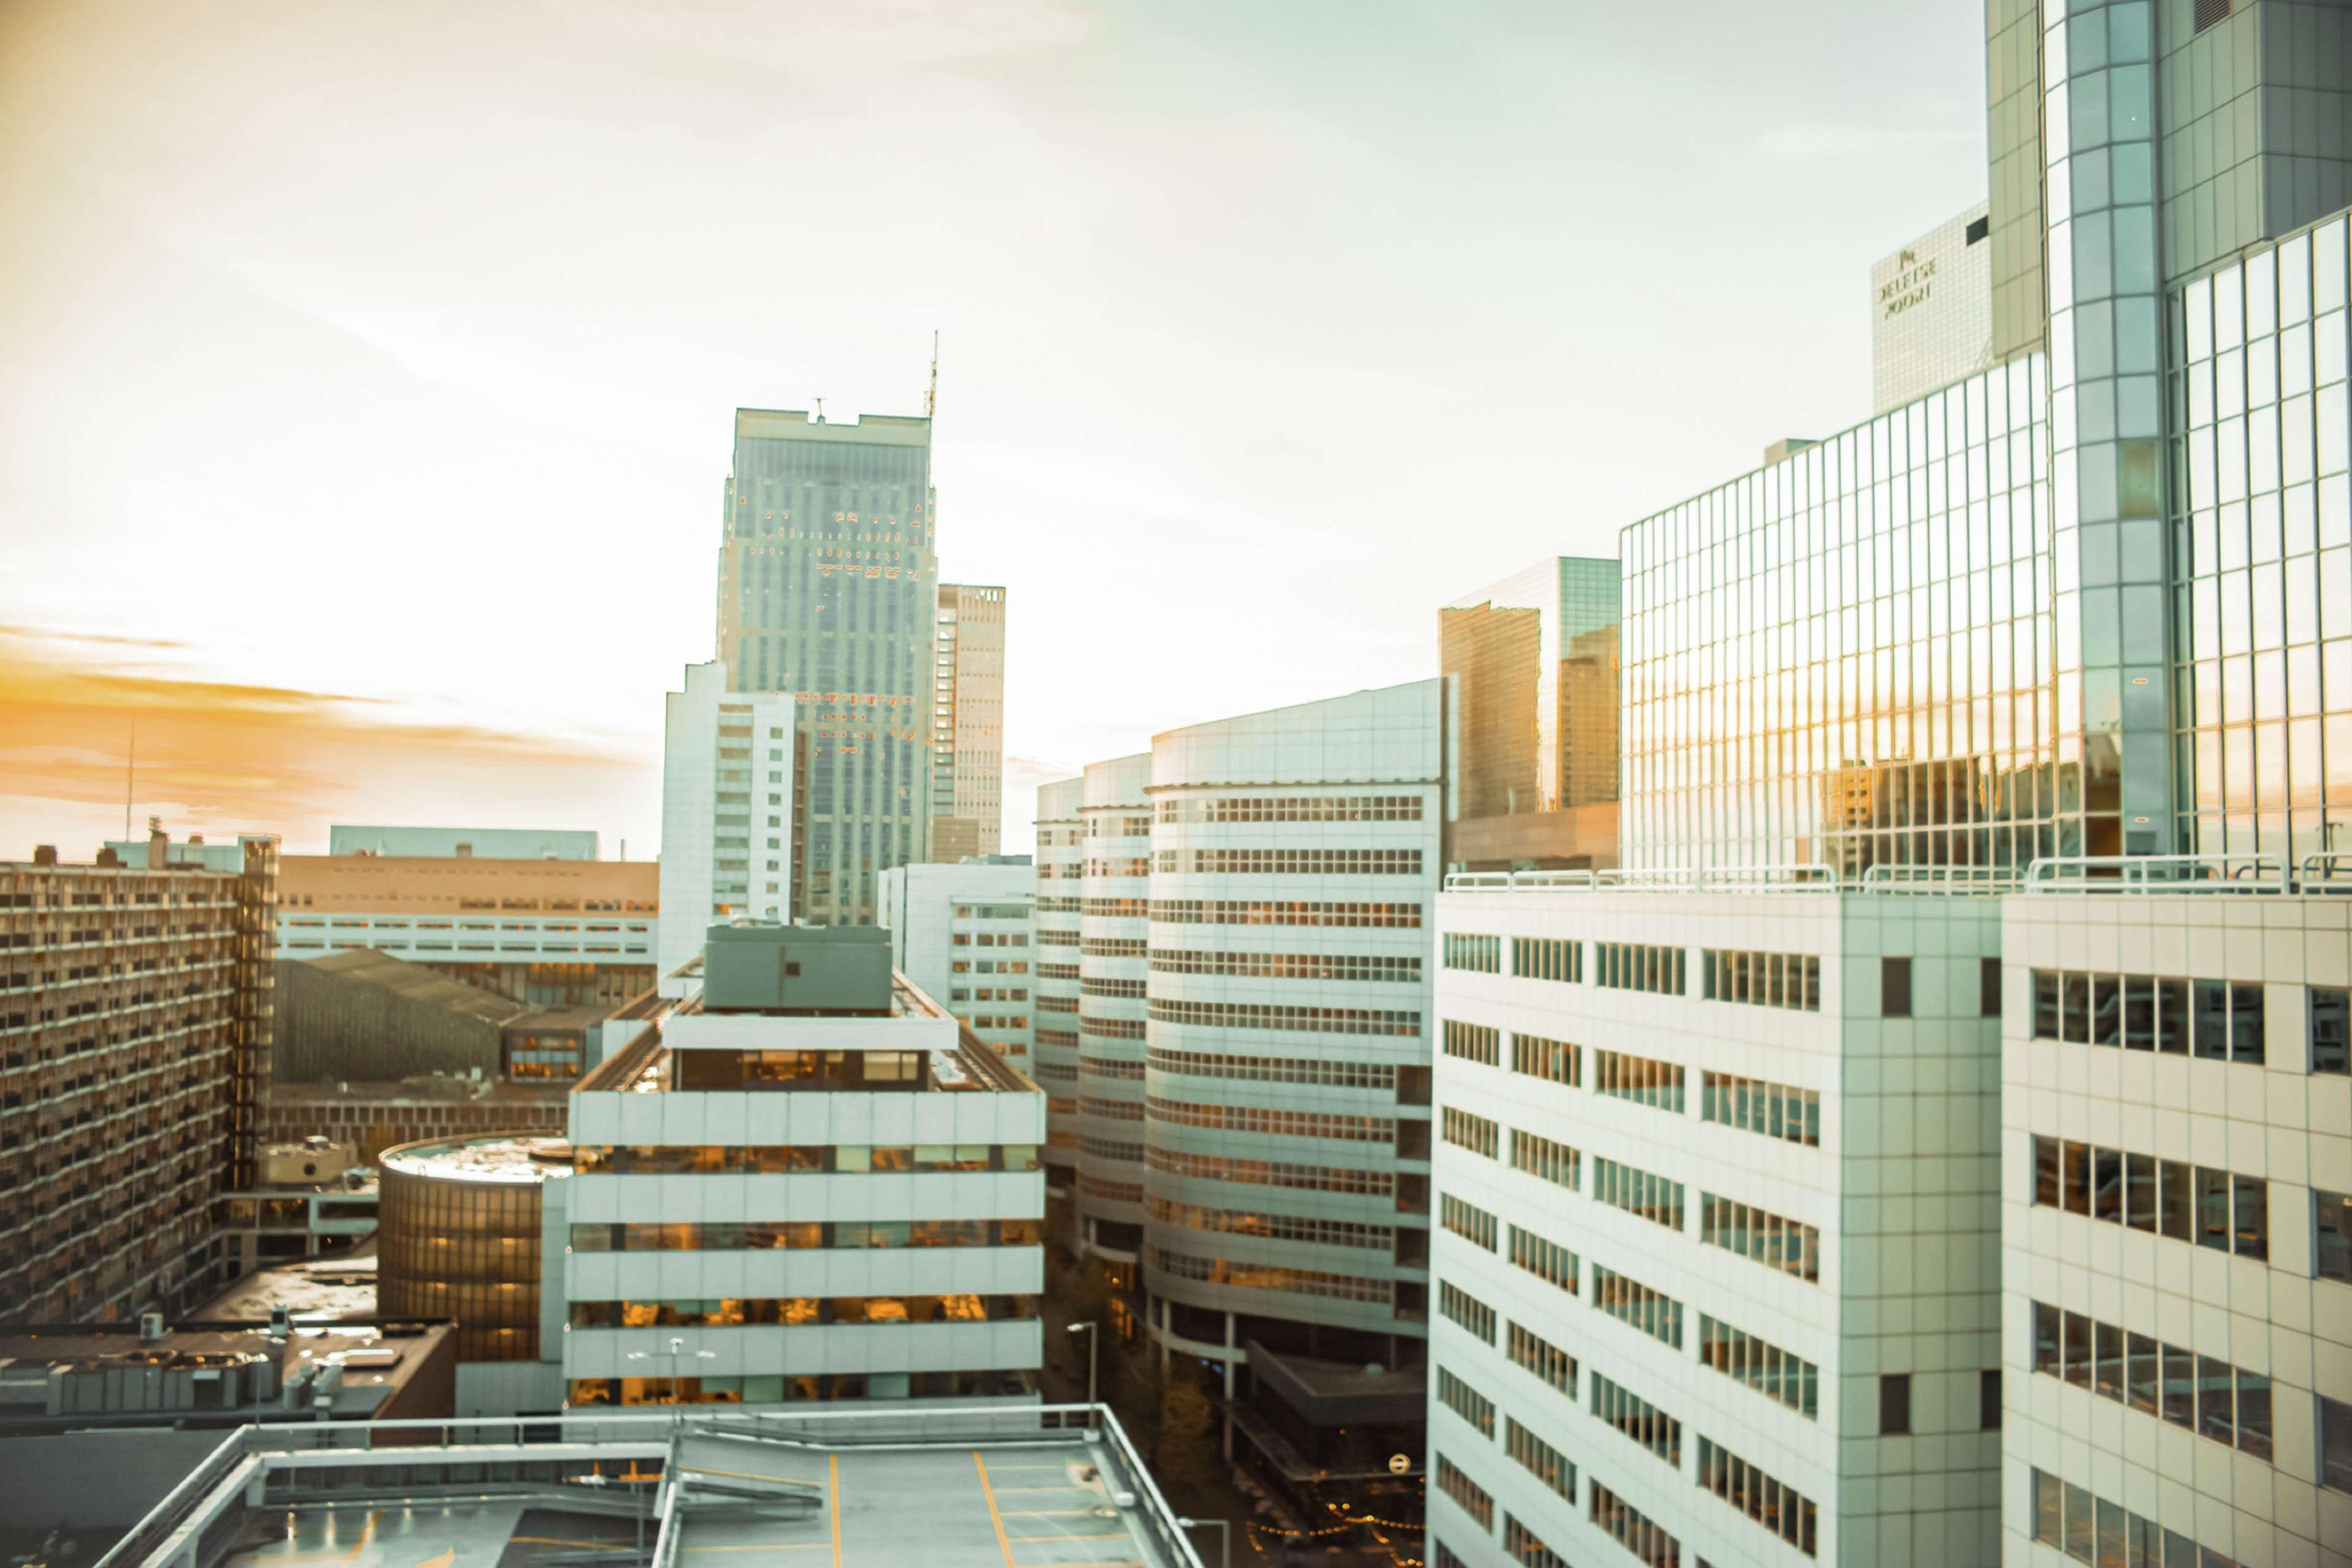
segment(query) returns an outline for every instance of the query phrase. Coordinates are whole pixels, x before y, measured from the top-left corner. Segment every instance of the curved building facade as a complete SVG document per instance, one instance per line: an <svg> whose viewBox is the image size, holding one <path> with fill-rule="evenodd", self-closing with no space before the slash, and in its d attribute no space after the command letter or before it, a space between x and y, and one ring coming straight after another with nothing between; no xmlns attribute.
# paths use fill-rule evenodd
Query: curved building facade
<svg viewBox="0 0 2352 1568"><path fill-rule="evenodd" d="M459 1362L528 1362L539 1359L542 1186L547 1180L569 1175L572 1154L568 1142L520 1133L500 1133L468 1139L416 1142L387 1149L380 1159L379 1214L379 1312L385 1317L448 1318L459 1323L456 1351Z"/></svg>
<svg viewBox="0 0 2352 1568"><path fill-rule="evenodd" d="M1442 873L1445 742L1444 681L1430 680L1170 731L1154 742L1151 907L1148 952L1144 1279L1153 1330L1171 1347L1234 1364L1251 1342L1334 1360L1416 1363L1426 1334L1431 1034L1429 922Z"/></svg>
<svg viewBox="0 0 2352 1568"><path fill-rule="evenodd" d="M1073 778L1042 785L1037 793L1034 1043L1034 1075L1047 1093L1048 1131L1045 1154L1049 1187L1065 1192L1075 1184L1079 1137L1077 1092L1084 861L1083 778Z"/></svg>
<svg viewBox="0 0 2352 1568"><path fill-rule="evenodd" d="M1135 1262L1142 1229L1147 950L1151 866L1150 752L1091 764L1084 770L1080 814L1084 826L1077 1080L1079 1150L1076 1206L1086 1249L1115 1262Z"/></svg>

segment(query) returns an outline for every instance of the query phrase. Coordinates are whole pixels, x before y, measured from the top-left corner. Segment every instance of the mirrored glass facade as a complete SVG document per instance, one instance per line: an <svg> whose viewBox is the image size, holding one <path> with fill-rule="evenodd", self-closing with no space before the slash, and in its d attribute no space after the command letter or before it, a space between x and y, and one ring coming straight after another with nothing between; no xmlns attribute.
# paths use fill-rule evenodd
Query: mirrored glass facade
<svg viewBox="0 0 2352 1568"><path fill-rule="evenodd" d="M2170 300L2171 399L2179 750L2180 846L2202 852L2262 851L2301 856L2352 846L2352 494L2347 472L2352 414L2347 412L2347 224L2341 216L2193 280Z"/></svg>
<svg viewBox="0 0 2352 1568"><path fill-rule="evenodd" d="M1625 863L1654 867L1822 861L1853 876L1874 865L2018 865L2081 840L2080 769L2061 763L2055 738L2043 357L2033 353L1919 399L1624 530Z"/></svg>

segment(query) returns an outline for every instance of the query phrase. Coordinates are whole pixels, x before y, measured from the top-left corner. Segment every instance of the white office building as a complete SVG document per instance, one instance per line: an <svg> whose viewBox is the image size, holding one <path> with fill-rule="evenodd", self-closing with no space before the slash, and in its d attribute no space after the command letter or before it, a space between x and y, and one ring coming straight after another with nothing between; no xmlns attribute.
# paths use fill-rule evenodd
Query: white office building
<svg viewBox="0 0 2352 1568"><path fill-rule="evenodd" d="M919 863L889 868L878 879L882 925L889 931L894 966L925 994L940 1002L981 1038L1026 1072L1030 1067L1035 976L1034 868L1025 857L992 857L956 864Z"/></svg>
<svg viewBox="0 0 2352 1568"><path fill-rule="evenodd" d="M795 745L793 696L773 691L730 691L727 667L716 662L688 667L682 689L666 697L660 900L673 917L660 931L657 971L666 977L701 951L703 928L709 921L744 916L777 920L793 919Z"/></svg>
<svg viewBox="0 0 2352 1568"><path fill-rule="evenodd" d="M1041 1353L1044 1095L889 964L887 935L877 928L745 925L713 929L693 995L584 1079L572 1098L575 1176L547 1190L563 1241L562 1362L572 1405L852 1399L1034 1398Z"/></svg>
<svg viewBox="0 0 2352 1568"><path fill-rule="evenodd" d="M2352 1068L2347 1057L2352 907L2340 898L2294 892L2275 861L2193 891L2120 893L2083 879L2005 900L2006 1008L2002 1111L2006 1562L2057 1567L2082 1541L2101 1563L2325 1565L2352 1563Z"/></svg>
<svg viewBox="0 0 2352 1568"><path fill-rule="evenodd" d="M1439 903L1435 1297L1430 1358L1431 1562L1610 1563L1624 1549L1652 1564L1983 1563L1997 1560L2000 1441L1999 900L1812 890L1760 875L1722 892L1665 878L1652 889L1580 885L1580 873L1458 878Z"/></svg>
<svg viewBox="0 0 2352 1568"><path fill-rule="evenodd" d="M1033 1016L1034 1057L1031 1070L1048 1095L1048 1133L1045 1156L1050 1183L1059 1194L1075 1184L1080 1136L1077 1089L1080 1053L1079 1028L1084 861L1083 778L1075 777L1040 786L1036 806L1036 988Z"/></svg>
<svg viewBox="0 0 2352 1568"><path fill-rule="evenodd" d="M1077 1094L1079 1146L1076 1211L1080 1238L1087 1251L1118 1267L1135 1264L1142 1231L1144 1082L1148 940L1151 865L1150 752L1089 764L1083 772L1080 813L1084 829L1078 1031Z"/></svg>

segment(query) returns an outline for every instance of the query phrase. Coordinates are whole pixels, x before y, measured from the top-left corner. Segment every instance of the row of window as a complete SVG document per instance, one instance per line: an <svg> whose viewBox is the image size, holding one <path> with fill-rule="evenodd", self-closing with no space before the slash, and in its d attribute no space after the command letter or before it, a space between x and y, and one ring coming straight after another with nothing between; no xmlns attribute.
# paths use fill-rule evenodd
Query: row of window
<svg viewBox="0 0 2352 1568"><path fill-rule="evenodd" d="M1099 1038L1140 1040L1146 1037L1145 1020L1111 1018L1081 1013L1080 1032L1083 1036ZM1045 1002L1049 1005L1059 999L1048 998Z"/></svg>
<svg viewBox="0 0 2352 1568"><path fill-rule="evenodd" d="M1493 1026L1450 1019L1442 1020L1441 1043L1444 1054L1487 1066L1498 1066L1500 1058L1500 1031Z"/></svg>
<svg viewBox="0 0 2352 1568"><path fill-rule="evenodd" d="M1701 1363L1812 1420L1819 1417L1819 1373L1816 1364L1703 1312L1699 1317L1698 1355Z"/></svg>
<svg viewBox="0 0 2352 1568"><path fill-rule="evenodd" d="M1451 1281L1440 1280L1439 1303L1441 1314L1488 1345L1494 1344L1497 1321L1496 1310Z"/></svg>
<svg viewBox="0 0 2352 1568"><path fill-rule="evenodd" d="M1261 1134L1309 1137L1340 1141L1391 1143L1397 1142L1398 1125L1394 1119L1346 1113L1294 1110L1224 1103L1194 1103L1151 1096L1145 1101L1153 1118L1176 1124Z"/></svg>
<svg viewBox="0 0 2352 1568"><path fill-rule="evenodd" d="M1583 942L1573 939L1514 937L1512 942L1512 972L1515 976L1559 983L1580 983L1583 977Z"/></svg>
<svg viewBox="0 0 2352 1568"><path fill-rule="evenodd" d="M1117 1079L1141 1079L1144 1076L1144 1063L1132 1060L1082 1055L1077 1067L1090 1075ZM1040 1044L1047 1043L1041 1038ZM1070 1043L1076 1045L1075 1038Z"/></svg>
<svg viewBox="0 0 2352 1568"><path fill-rule="evenodd" d="M1440 1217L1443 1227L1489 1251L1498 1251L1499 1225L1496 1216L1451 1194L1444 1194L1440 1200ZM1514 1228L1515 1262L1518 1232Z"/></svg>
<svg viewBox="0 0 2352 1568"><path fill-rule="evenodd" d="M1597 1310L1678 1351L1683 1348L1683 1306L1679 1301L1638 1281L1596 1264L1592 1271L1592 1303Z"/></svg>
<svg viewBox="0 0 2352 1568"><path fill-rule="evenodd" d="M1822 1245L1817 1226L1790 1219L1734 1200L1701 1193L1701 1243L1715 1246L1811 1282L1819 1283Z"/></svg>
<svg viewBox="0 0 2352 1568"><path fill-rule="evenodd" d="M1488 973L1499 973L1501 959L1501 938L1494 935L1447 932L1442 938L1442 963L1445 969Z"/></svg>
<svg viewBox="0 0 2352 1568"><path fill-rule="evenodd" d="M1816 955L1790 952L1710 949L1702 952L1703 996L1706 999L1813 1012L1821 1010L1821 959Z"/></svg>
<svg viewBox="0 0 2352 1568"><path fill-rule="evenodd" d="M2032 1037L2255 1064L2265 1060L2265 987L2258 983L2033 969Z"/></svg>
<svg viewBox="0 0 2352 1568"><path fill-rule="evenodd" d="M2032 1472L2033 1541L2061 1549L2077 1561L2111 1568L2238 1568L2233 1560L2210 1549L2200 1548L2186 1535L2162 1528L2157 1521L2137 1514L2037 1468Z"/></svg>
<svg viewBox="0 0 2352 1568"><path fill-rule="evenodd" d="M1146 938L1110 938L1085 937L1078 940L1082 956L1127 959L1147 957L1149 945Z"/></svg>
<svg viewBox="0 0 2352 1568"><path fill-rule="evenodd" d="M1686 953L1682 948L1652 944L1595 942L1595 983L1602 987L1677 995L1686 993Z"/></svg>
<svg viewBox="0 0 2352 1568"><path fill-rule="evenodd" d="M1705 1069L1702 1073L1702 1119L1807 1146L1819 1146L1821 1131L1821 1099L1818 1091Z"/></svg>
<svg viewBox="0 0 2352 1568"><path fill-rule="evenodd" d="M1697 1483L1810 1557L1817 1554L1817 1509L1814 1502L1702 1436L1698 1438Z"/></svg>
<svg viewBox="0 0 2352 1568"><path fill-rule="evenodd" d="M1515 1168L1570 1190L1579 1189L1581 1154L1574 1147L1514 1128L1511 1131L1510 1164Z"/></svg>
<svg viewBox="0 0 2352 1568"><path fill-rule="evenodd" d="M1213 952L1154 948L1149 954L1149 968L1154 972L1326 982L1419 983L1423 977L1422 959L1416 956L1296 953Z"/></svg>
<svg viewBox="0 0 2352 1568"><path fill-rule="evenodd" d="M1596 1068L1592 1089L1597 1092L1678 1114L1685 1110L1685 1069L1679 1064L1623 1053L1602 1050L1594 1052Z"/></svg>
<svg viewBox="0 0 2352 1568"><path fill-rule="evenodd" d="M1676 1539L1596 1480L1591 1483L1589 1511L1591 1522L1651 1568L1680 1568L1680 1545Z"/></svg>
<svg viewBox="0 0 2352 1568"><path fill-rule="evenodd" d="M2053 1207L2243 1257L2268 1258L2269 1184L2264 1179L2083 1142L2036 1135L2032 1142L2034 1166L2033 1205Z"/></svg>
<svg viewBox="0 0 2352 1568"><path fill-rule="evenodd" d="M1514 1418L1506 1417L1506 1450L1509 1457L1572 1504L1577 1495L1577 1471L1574 1463Z"/></svg>
<svg viewBox="0 0 2352 1568"><path fill-rule="evenodd" d="M2269 1377L2039 1300L2032 1304L2034 1370L2267 1461L2273 1458L2272 1385Z"/></svg>
<svg viewBox="0 0 2352 1568"><path fill-rule="evenodd" d="M1144 1118L1144 1106L1137 1101L1083 1096L1078 1100L1078 1109L1082 1114L1109 1120L1140 1122Z"/></svg>
<svg viewBox="0 0 2352 1568"><path fill-rule="evenodd" d="M1515 1032L1513 1036L1512 1071L1575 1088L1580 1081L1581 1048L1575 1044Z"/></svg>
<svg viewBox="0 0 2352 1568"><path fill-rule="evenodd" d="M1286 1187L1294 1189L1388 1196L1394 1192L1394 1178L1387 1172L1201 1155L1151 1144L1147 1146L1144 1158L1150 1168L1177 1176Z"/></svg>
<svg viewBox="0 0 2352 1568"><path fill-rule="evenodd" d="M1445 1142L1493 1159L1498 1156L1500 1126L1490 1119L1454 1108L1444 1108L1441 1113L1442 1136Z"/></svg>
<svg viewBox="0 0 2352 1568"><path fill-rule="evenodd" d="M1160 823L1187 822L1226 823L1289 822L1422 821L1423 800L1412 795L1375 795L1366 796L1191 797L1159 801L1156 815Z"/></svg>
<svg viewBox="0 0 2352 1568"><path fill-rule="evenodd" d="M712 1327L835 1324L867 1324L1023 1321L1039 1318L1042 1300L1034 1294L952 1294L924 1296L821 1297L572 1301L570 1318L572 1327Z"/></svg>
<svg viewBox="0 0 2352 1568"><path fill-rule="evenodd" d="M1591 1195L1595 1199L1674 1230L1683 1229L1685 1215L1685 1189L1683 1184L1605 1158L1595 1158Z"/></svg>
<svg viewBox="0 0 2352 1568"><path fill-rule="evenodd" d="M1475 1483L1442 1452L1434 1452L1434 1478L1439 1489L1478 1522L1482 1529L1492 1531L1494 1509L1492 1497Z"/></svg>
<svg viewBox="0 0 2352 1568"><path fill-rule="evenodd" d="M1370 901L1299 901L1216 900L1151 900L1148 909L1099 911L1147 917L1155 923L1322 928L1420 929L1423 923L1423 905L1416 902ZM1091 906L1099 900L1088 900L1088 914L1097 913ZM1118 900L1122 903L1141 904L1142 900Z"/></svg>
<svg viewBox="0 0 2352 1568"><path fill-rule="evenodd" d="M1031 1171L1038 1169L1036 1145L916 1145L910 1146L835 1145L611 1145L574 1144L574 1170L582 1173L740 1173L975 1171Z"/></svg>
<svg viewBox="0 0 2352 1568"><path fill-rule="evenodd" d="M850 1249L939 1247L1024 1247L1039 1245L1040 1222L1034 1219L949 1220L806 1222L600 1223L572 1225L569 1247L576 1252L842 1248Z"/></svg>
<svg viewBox="0 0 2352 1568"><path fill-rule="evenodd" d="M1150 1070L1178 1075L1268 1082L1298 1083L1391 1091L1400 1088L1399 1068L1388 1064L1307 1058L1265 1057L1184 1050L1154 1046L1147 1052ZM1426 1068L1406 1070L1425 1074Z"/></svg>
<svg viewBox="0 0 2352 1568"><path fill-rule="evenodd" d="M1102 978L1087 977L1080 981L1080 995L1139 1000L1146 996L1148 982L1140 979Z"/></svg>
<svg viewBox="0 0 2352 1568"><path fill-rule="evenodd" d="M1327 848L1197 848L1191 851L1189 872L1198 875L1420 875L1423 868L1422 849ZM1175 871L1179 851L1164 851L1164 870Z"/></svg>
<svg viewBox="0 0 2352 1568"><path fill-rule="evenodd" d="M1150 1268L1178 1278L1223 1287L1257 1289L1385 1305L1392 1302L1395 1289L1390 1281L1275 1265L1192 1256L1155 1246L1148 1251Z"/></svg>
<svg viewBox="0 0 2352 1568"><path fill-rule="evenodd" d="M1416 1037L1422 1033L1423 1016L1418 1011L1280 1005L1210 1002L1158 998L1150 999L1148 1015L1155 1022L1213 1027L1265 1029L1306 1033L1406 1037Z"/></svg>
<svg viewBox="0 0 2352 1568"><path fill-rule="evenodd" d="M1591 1414L1654 1456L1678 1468L1681 1461L1682 1423L1596 1371L1588 1379Z"/></svg>
<svg viewBox="0 0 2352 1568"><path fill-rule="evenodd" d="M1518 1226L1510 1226L1509 1258L1513 1264L1572 1296L1578 1292L1580 1259L1574 1251Z"/></svg>
<svg viewBox="0 0 2352 1568"><path fill-rule="evenodd" d="M1496 1407L1492 1401L1441 1364L1437 1369L1435 1386L1437 1400L1489 1439L1494 1436Z"/></svg>

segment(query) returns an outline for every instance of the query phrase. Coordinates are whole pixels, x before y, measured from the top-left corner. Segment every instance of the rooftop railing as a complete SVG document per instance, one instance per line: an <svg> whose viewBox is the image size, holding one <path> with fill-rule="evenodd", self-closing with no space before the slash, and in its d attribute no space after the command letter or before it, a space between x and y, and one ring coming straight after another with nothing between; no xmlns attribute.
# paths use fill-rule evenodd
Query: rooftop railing
<svg viewBox="0 0 2352 1568"><path fill-rule="evenodd" d="M1648 890L1690 892L1836 892L1840 883L1833 868L1815 862L1754 866L1448 873L1443 887L1447 892L1507 892L1574 890Z"/></svg>
<svg viewBox="0 0 2352 1568"><path fill-rule="evenodd" d="M2296 861L2271 852L2148 856L2038 858L2023 869L1974 865L1873 865L1855 877L1841 878L1832 868L1820 864L1642 869L1452 872L1443 882L1447 893L1641 890L1686 892L1841 892L1897 895L1995 896L2009 894L2089 894L2352 895L2352 849L2308 853Z"/></svg>

